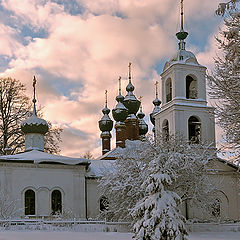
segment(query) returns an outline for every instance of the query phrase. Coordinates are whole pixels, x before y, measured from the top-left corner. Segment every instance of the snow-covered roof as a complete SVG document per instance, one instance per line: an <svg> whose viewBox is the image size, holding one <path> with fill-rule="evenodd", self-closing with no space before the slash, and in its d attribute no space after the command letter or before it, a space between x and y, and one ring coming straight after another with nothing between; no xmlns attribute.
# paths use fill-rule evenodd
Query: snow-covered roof
<svg viewBox="0 0 240 240"><path fill-rule="evenodd" d="M74 158L51 154L44 152L36 150L32 150L32 151L25 152L17 154L12 155L8 155L0 156L0 161L25 161L33 161L33 163L59 163L68 165L87 164L87 165L91 163L90 162L88 159L82 158Z"/></svg>
<svg viewBox="0 0 240 240"><path fill-rule="evenodd" d="M113 171L114 169L114 165L115 161L113 160L91 160L90 165L88 168L86 175L86 177L90 177L88 178L95 177L101 177L105 174L104 173Z"/></svg>
<svg viewBox="0 0 240 240"><path fill-rule="evenodd" d="M120 152L122 149L120 147L116 147L118 148L115 148L101 156L96 159L97 160L114 160L118 157Z"/></svg>

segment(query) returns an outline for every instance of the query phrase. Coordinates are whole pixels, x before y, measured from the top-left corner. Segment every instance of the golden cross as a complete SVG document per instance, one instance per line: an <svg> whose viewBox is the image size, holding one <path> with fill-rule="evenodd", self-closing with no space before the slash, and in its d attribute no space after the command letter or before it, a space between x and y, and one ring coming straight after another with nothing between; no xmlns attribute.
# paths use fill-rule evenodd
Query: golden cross
<svg viewBox="0 0 240 240"><path fill-rule="evenodd" d="M119 95L121 95L121 77L120 75L118 81L119 79Z"/></svg>
<svg viewBox="0 0 240 240"><path fill-rule="evenodd" d="M107 107L107 90L105 90L105 103Z"/></svg>
<svg viewBox="0 0 240 240"><path fill-rule="evenodd" d="M129 67L129 80L131 83L131 64L133 63L129 62L128 69Z"/></svg>
<svg viewBox="0 0 240 240"><path fill-rule="evenodd" d="M143 96L141 96L139 97L140 103L140 111L142 111L142 100Z"/></svg>
<svg viewBox="0 0 240 240"><path fill-rule="evenodd" d="M181 0L181 30L183 30L183 13L184 15L183 10L183 0Z"/></svg>
<svg viewBox="0 0 240 240"><path fill-rule="evenodd" d="M34 74L33 83L33 87L34 93L33 100L32 101L34 105L33 108L33 114L36 115L37 115L36 110L36 78Z"/></svg>
<svg viewBox="0 0 240 240"><path fill-rule="evenodd" d="M156 98L158 98L158 83L160 82L156 81L154 85L155 85L156 89Z"/></svg>

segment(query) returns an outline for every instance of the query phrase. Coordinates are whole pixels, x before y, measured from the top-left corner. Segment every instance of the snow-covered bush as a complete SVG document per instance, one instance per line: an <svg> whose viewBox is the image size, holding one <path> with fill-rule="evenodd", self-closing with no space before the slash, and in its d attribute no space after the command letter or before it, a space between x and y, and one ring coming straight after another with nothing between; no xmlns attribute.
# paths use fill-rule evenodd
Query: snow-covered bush
<svg viewBox="0 0 240 240"><path fill-rule="evenodd" d="M18 204L17 204L19 200L12 199L8 193L4 192L0 192L0 219L2 220L6 220L10 219L16 215L21 209L17 208Z"/></svg>

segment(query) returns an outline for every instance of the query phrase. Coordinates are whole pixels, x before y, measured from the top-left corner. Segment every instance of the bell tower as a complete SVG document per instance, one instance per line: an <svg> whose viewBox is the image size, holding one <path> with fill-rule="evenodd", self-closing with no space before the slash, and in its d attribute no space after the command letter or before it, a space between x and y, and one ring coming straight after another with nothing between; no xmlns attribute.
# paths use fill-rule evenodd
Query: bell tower
<svg viewBox="0 0 240 240"><path fill-rule="evenodd" d="M161 76L162 102L161 111L155 114L155 121L156 137L160 132L164 135L175 134L179 133L184 135L190 142L195 143L202 141L206 141L215 145L215 137L214 108L207 106L206 95L206 80L205 76L206 72L206 67L199 64L195 56L192 52L186 50L185 47L186 44L184 40L188 37L188 33L184 31L183 24L183 0L181 0L181 29L176 35L179 41L178 45L178 49L175 55L166 62Z"/></svg>

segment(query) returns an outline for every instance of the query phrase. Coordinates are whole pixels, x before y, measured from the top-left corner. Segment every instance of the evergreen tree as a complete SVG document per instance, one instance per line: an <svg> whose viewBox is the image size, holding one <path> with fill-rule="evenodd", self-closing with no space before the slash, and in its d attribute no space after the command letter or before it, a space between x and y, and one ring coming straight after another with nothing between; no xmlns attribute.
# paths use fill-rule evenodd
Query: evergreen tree
<svg viewBox="0 0 240 240"><path fill-rule="evenodd" d="M221 12L219 9L219 14L226 15L224 22L224 26L222 30L220 30L220 35L216 38L220 51L220 56L215 57L215 67L213 71L208 77L211 97L219 100L216 110L216 114L218 118L218 122L225 132L227 142L237 151L239 156L240 144L240 75L240 20L239 1L230 1L227 5L223 5Z"/></svg>
<svg viewBox="0 0 240 240"><path fill-rule="evenodd" d="M25 94L26 89L24 85L18 80L13 79L9 78L0 78L0 155L6 155L8 150L13 154L19 152L24 151L24 135L20 127L21 122L31 115L32 105L31 101ZM62 129L57 127L53 127L49 121L48 123L50 128L49 131L45 136L45 150L50 153L56 153L60 152L59 143L61 140L60 134ZM40 111L37 115L42 115Z"/></svg>
<svg viewBox="0 0 240 240"><path fill-rule="evenodd" d="M164 189L168 186L172 184L171 175L175 178L174 173L164 172L158 164L158 162L152 163L151 162L150 166L152 174L146 178L146 181L142 184L141 188L145 189L146 196L138 202L131 212L135 223L133 227L134 233L133 239L140 240L175 240L178 236L178 239L183 239L187 235L187 231L185 227L185 220L179 211L178 207L181 199L175 192Z"/></svg>

